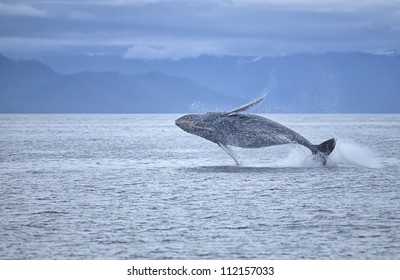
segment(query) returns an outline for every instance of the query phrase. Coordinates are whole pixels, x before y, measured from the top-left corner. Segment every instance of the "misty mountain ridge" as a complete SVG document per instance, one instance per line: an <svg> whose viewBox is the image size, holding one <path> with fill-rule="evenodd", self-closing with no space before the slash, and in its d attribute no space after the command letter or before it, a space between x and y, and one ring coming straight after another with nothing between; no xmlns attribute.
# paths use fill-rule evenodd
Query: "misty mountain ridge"
<svg viewBox="0 0 400 280"><path fill-rule="evenodd" d="M280 57L205 56L176 60L163 60L125 59L114 55L68 56L49 57L44 61L53 67L60 66L66 71L97 70L111 69L126 74L135 74L147 71L158 71L178 76L185 76L217 92L239 97L248 100L267 92L266 104L268 112L279 113L395 113L400 111L400 53L395 50L387 50L374 53L338 53L285 55Z"/></svg>
<svg viewBox="0 0 400 280"><path fill-rule="evenodd" d="M5 93L13 93L17 92L34 87L43 85L55 79L60 76L60 75L46 65L40 62L35 60L25 61L15 61L4 56L5 55L0 54L0 94Z"/></svg>
<svg viewBox="0 0 400 280"><path fill-rule="evenodd" d="M115 72L96 72L86 71L64 75L59 74L37 61L14 61L3 56L0 60L0 107L0 112L11 113L172 113L205 110L223 110L239 104L244 101L234 97L221 95L189 79L152 71L145 74L136 74L128 75Z"/></svg>
<svg viewBox="0 0 400 280"><path fill-rule="evenodd" d="M0 96L3 100L0 108L0 112L43 112L122 113L171 113L228 109L267 93L267 97L258 112L283 113L400 113L400 54L391 52L382 54L351 53L303 54L275 57L264 57L206 56L176 60L151 60L129 59L108 55L51 56L41 59L46 65L36 61L9 61L3 64L4 56L0 57L0 81L7 79L7 75L15 77L9 80L7 87L0 86ZM25 82L17 84L18 70L8 71L4 65L11 62L21 65L27 63L39 65L31 76L20 70L25 80L30 77L32 81L30 85Z"/></svg>

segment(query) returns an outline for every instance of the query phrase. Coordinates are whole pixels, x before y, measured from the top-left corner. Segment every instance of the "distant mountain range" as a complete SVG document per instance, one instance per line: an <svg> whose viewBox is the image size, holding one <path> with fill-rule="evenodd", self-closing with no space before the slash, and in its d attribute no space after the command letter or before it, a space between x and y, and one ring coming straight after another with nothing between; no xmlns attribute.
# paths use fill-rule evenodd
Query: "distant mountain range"
<svg viewBox="0 0 400 280"><path fill-rule="evenodd" d="M349 53L329 53L320 55L312 54L304 54L276 57L258 57L208 56L178 60L135 60L109 55L54 56L41 58L42 63L34 60L28 61L15 61L0 54L0 112L59 113L167 113L200 112L211 110L225 110L239 105L265 93L267 97L259 112L285 113L400 113L400 57L399 53L383 54Z"/></svg>
<svg viewBox="0 0 400 280"><path fill-rule="evenodd" d="M77 73L63 75L54 71L49 67L37 61L14 61L0 54L0 112L7 113L171 113L210 110L222 110L238 105L244 102L240 98L219 94L199 84L188 78L184 78L153 71L145 74L122 74L115 72L99 72L85 71Z"/></svg>

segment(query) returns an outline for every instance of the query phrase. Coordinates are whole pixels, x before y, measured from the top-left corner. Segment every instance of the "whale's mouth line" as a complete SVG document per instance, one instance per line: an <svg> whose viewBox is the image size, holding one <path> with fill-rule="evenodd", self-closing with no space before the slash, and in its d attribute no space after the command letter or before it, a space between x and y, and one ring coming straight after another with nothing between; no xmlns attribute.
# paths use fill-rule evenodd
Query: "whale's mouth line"
<svg viewBox="0 0 400 280"><path fill-rule="evenodd" d="M192 125L192 127L200 130L215 131L215 130L211 128L203 127L195 125Z"/></svg>
<svg viewBox="0 0 400 280"><path fill-rule="evenodd" d="M179 121L175 124L182 128L189 129L205 130L210 131L215 131L214 129L205 127L203 126L195 125L193 121Z"/></svg>

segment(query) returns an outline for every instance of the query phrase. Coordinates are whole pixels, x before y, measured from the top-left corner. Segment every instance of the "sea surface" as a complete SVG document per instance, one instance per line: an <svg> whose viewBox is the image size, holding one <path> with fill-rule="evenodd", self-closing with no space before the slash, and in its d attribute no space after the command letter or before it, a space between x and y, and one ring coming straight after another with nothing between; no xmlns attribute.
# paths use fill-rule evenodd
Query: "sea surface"
<svg viewBox="0 0 400 280"><path fill-rule="evenodd" d="M218 146L201 138L186 133L174 125L174 120L182 115L0 115L0 259L400 259L400 115L270 115L266 116L295 130L317 145L332 137L337 137L337 147L330 157L326 167L314 161L309 150L296 144L257 149L233 148L242 163L240 167Z"/></svg>

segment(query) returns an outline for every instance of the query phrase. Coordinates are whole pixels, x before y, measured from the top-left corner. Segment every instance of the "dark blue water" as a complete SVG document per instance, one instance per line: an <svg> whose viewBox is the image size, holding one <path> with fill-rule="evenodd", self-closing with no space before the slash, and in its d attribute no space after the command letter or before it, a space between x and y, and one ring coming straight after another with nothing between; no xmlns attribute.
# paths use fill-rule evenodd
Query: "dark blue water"
<svg viewBox="0 0 400 280"><path fill-rule="evenodd" d="M253 150L234 149L244 166L238 167L217 145L184 132L173 124L178 115L0 115L0 259L7 259L400 259L400 115L273 115L269 117L290 127L316 144L333 137L338 137L337 146L326 167L321 167L313 161L309 151L303 147L290 145Z"/></svg>

